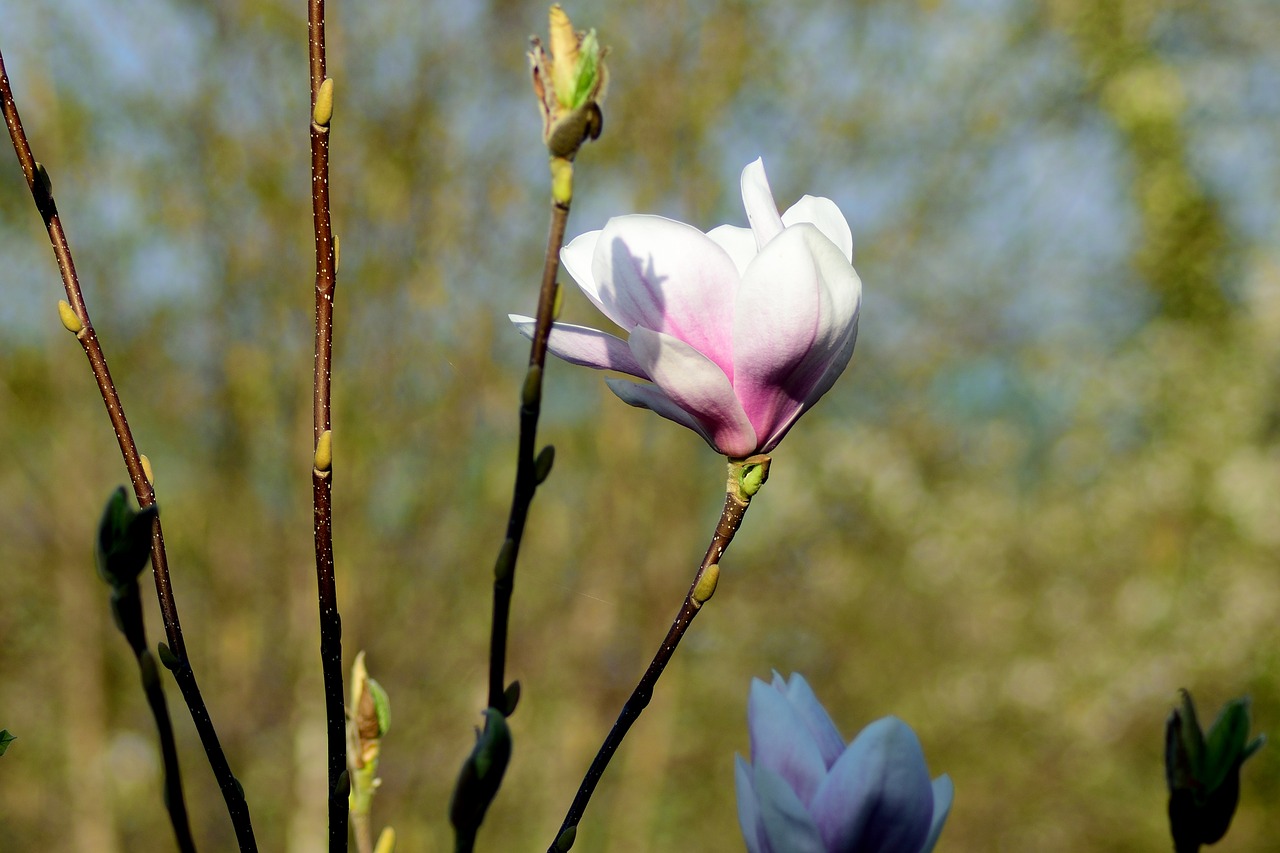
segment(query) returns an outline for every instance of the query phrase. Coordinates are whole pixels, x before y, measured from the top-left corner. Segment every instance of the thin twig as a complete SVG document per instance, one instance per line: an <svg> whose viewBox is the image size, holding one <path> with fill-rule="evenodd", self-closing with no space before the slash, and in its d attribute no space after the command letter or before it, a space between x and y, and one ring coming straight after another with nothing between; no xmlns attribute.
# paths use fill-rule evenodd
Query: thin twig
<svg viewBox="0 0 1280 853"><path fill-rule="evenodd" d="M734 466L741 464L731 460L729 486L721 516L706 552L677 616L643 676L624 705L616 721L590 766L548 852L563 853L572 845L576 829L607 766L633 724L650 702L656 684L694 618L714 591L719 572L719 563L739 528L750 502L750 494L744 494L736 485L741 482L737 477ZM746 461L762 460L767 474L768 458L761 455Z"/></svg>
<svg viewBox="0 0 1280 853"><path fill-rule="evenodd" d="M317 459L312 471L315 551L320 627L320 643L327 723L329 844L331 853L348 849L348 790L344 697L341 640L341 622L337 601L332 538L331 400L330 395L332 354L333 308L336 280L335 246L331 226L329 184L329 123L332 110L332 83L325 89L325 105L318 109L326 79L324 0L309 0L309 56L312 117L310 132L313 219L315 246L316 272L315 286L316 322L313 392L313 435Z"/></svg>
<svg viewBox="0 0 1280 853"><path fill-rule="evenodd" d="M505 697L505 665L509 618L516 562L531 503L538 485L537 463L535 453L537 425L540 413L542 382L548 341L553 320L556 287L556 279L569 211L569 202L553 202L550 230L539 294L535 328L522 395L516 476L506 535L495 569L490 651L489 706L510 713Z"/></svg>
<svg viewBox="0 0 1280 853"><path fill-rule="evenodd" d="M70 307L81 327L76 335L87 357L116 436L139 506L145 508L156 503L154 490L146 475L121 402L86 307L70 250L45 170L36 163L13 97L9 79L0 54L0 103L17 158L49 235ZM158 515L153 522L151 556L158 599L169 649L177 662L171 667L187 705L224 799L242 851L257 851L244 793L229 766L189 663L176 604L171 585L161 522Z"/></svg>

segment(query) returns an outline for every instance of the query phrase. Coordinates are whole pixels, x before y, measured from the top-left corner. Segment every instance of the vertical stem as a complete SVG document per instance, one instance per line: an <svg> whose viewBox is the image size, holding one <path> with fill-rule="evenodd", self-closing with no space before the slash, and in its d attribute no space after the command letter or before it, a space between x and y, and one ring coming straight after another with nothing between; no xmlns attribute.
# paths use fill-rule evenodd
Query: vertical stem
<svg viewBox="0 0 1280 853"><path fill-rule="evenodd" d="M334 294L336 281L336 261L330 214L329 177L329 116L317 116L315 106L326 77L324 0L309 0L309 56L311 101L313 117L310 126L312 197L316 268L315 291L316 320L313 389L313 437L317 450L331 427L331 403L330 399ZM338 609L334 569L331 508L332 478L331 464L318 461L312 471L315 555L320 625L320 646L325 697L328 750L328 777L329 847L331 853L347 850L348 796L344 698L341 643L341 621Z"/></svg>
<svg viewBox="0 0 1280 853"><path fill-rule="evenodd" d="M535 458L536 432L540 411L542 380L548 341L553 319L559 257L567 225L569 202L553 202L551 222L540 287L535 329L522 395L516 476L506 536L495 569L491 631L488 705L508 713L504 703L506 650L511 599L513 594L515 566L530 506L538 484Z"/></svg>
<svg viewBox="0 0 1280 853"><path fill-rule="evenodd" d="M69 304L81 326L76 335L84 350L111 422L139 506L145 508L156 503L155 493L143 469L140 456L85 303L71 253L46 173L38 168L18 112L3 59L0 54L0 104L17 158L49 235ZM151 556L155 584L167 641L177 663L171 666L228 809L241 851L257 851L245 795L229 766L189 662L171 583L161 522L158 515L153 521Z"/></svg>

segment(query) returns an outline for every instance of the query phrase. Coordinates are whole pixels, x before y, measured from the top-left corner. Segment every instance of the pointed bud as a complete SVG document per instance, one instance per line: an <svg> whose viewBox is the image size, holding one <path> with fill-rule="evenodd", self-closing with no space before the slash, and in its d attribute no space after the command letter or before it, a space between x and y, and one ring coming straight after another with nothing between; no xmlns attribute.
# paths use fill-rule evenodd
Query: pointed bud
<svg viewBox="0 0 1280 853"><path fill-rule="evenodd" d="M149 485L154 486L155 481L152 466L148 457L144 454L140 454L139 459L145 477Z"/></svg>
<svg viewBox="0 0 1280 853"><path fill-rule="evenodd" d="M7 750L10 744L17 738L6 729L4 730L0 730L0 756L2 756Z"/></svg>

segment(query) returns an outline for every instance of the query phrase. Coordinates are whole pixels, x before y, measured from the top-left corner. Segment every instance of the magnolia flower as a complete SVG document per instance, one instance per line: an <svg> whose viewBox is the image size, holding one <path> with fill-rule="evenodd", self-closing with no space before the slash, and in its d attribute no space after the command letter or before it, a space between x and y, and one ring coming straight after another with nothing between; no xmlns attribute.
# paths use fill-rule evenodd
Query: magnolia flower
<svg viewBox="0 0 1280 853"><path fill-rule="evenodd" d="M788 684L775 672L772 685L753 679L748 710L752 763L736 758L736 780L739 820L749 853L927 853L933 849L952 804L953 784L945 774L931 781L919 740L911 728L896 717L886 717L867 726L848 747L803 677L795 673Z"/></svg>
<svg viewBox="0 0 1280 853"><path fill-rule="evenodd" d="M750 229L722 224L708 233L659 216L630 215L611 218L603 230L578 236L562 252L563 263L588 298L610 319L629 333L627 341L592 328L557 323L550 332L549 351L573 364L621 372L641 381L607 378L608 387L627 404L647 408L696 432L719 452L735 459L772 451L796 420L830 389L848 363L855 344L862 283L852 266L853 240L847 222L831 199L806 196L779 216L760 159L743 169L741 187ZM526 336L533 336L533 319L512 315L511 319Z"/></svg>

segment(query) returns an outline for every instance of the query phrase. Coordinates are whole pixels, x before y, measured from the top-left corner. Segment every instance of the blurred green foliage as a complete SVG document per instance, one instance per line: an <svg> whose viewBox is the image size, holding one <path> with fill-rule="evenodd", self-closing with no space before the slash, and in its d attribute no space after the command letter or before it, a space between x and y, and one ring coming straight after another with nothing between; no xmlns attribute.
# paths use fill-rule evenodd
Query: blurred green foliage
<svg viewBox="0 0 1280 853"><path fill-rule="evenodd" d="M951 773L958 795L940 850L1167 850L1161 728L1181 686L1211 705L1248 692L1262 732L1280 720L1280 272L1276 127L1280 9L1266 0L1197 5L1169 0L656 1L570 4L569 13L612 47L604 135L579 157L571 235L625 212L657 212L697 224L742 223L736 175L760 153L783 207L805 192L833 197L851 220L867 296L851 371L788 438L726 561L718 595L690 634L596 795L575 850L738 850L731 755L746 750L745 702L751 676L803 671L847 734L890 712L917 728L933 771ZM324 733L309 509L312 263L304 3L140 1L106 13L84 0L51 5L0 0L0 42L37 156L48 165L94 319L165 510L173 579L192 661L267 850L312 851L324 844ZM532 309L545 234L547 174L522 48L546 20L542 3L330 3L334 219L343 249L337 296L334 403L336 555L348 659L361 649L398 710L383 750L374 822L394 824L403 851L445 848L449 791L484 703L491 572L510 494L524 347L504 313ZM0 583L0 712L25 742L0 767L0 833L8 850L140 850L167 844L157 753L133 664L115 640L90 563L101 496L125 475L84 359L57 321L58 280L42 228L13 159L0 176ZM677 609L719 511L724 464L689 433L615 401L595 375L552 364L541 436L558 447L556 470L538 494L517 576L510 670L525 692L511 726L517 748L478 845L518 851L548 844L587 764ZM1244 770L1239 811L1222 850L1257 850L1280 834L1280 768L1266 750ZM231 827L172 691L194 830L205 849L230 849ZM597 322L588 303L571 292L565 319Z"/></svg>

